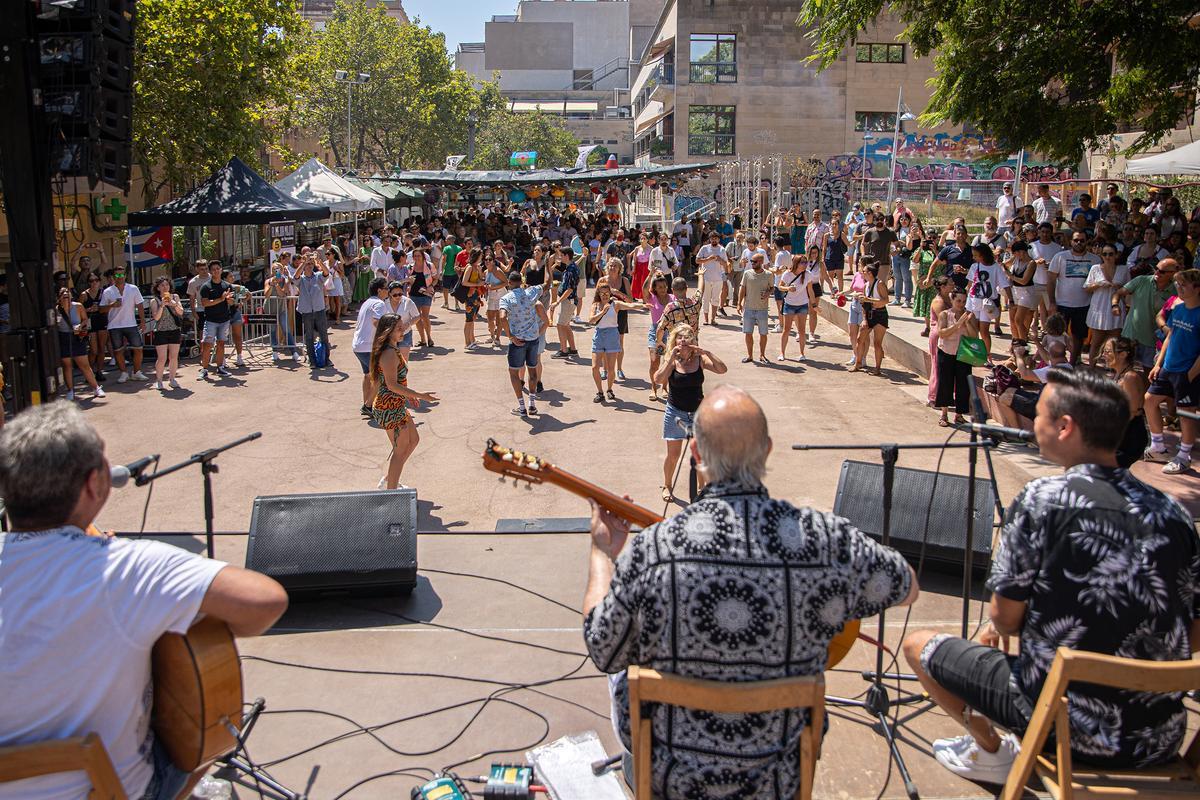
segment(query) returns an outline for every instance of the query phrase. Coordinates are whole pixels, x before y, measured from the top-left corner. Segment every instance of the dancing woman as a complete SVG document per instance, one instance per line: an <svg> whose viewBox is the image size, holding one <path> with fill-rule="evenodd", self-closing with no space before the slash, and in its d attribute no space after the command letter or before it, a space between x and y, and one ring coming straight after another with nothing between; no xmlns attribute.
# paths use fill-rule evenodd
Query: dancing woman
<svg viewBox="0 0 1200 800"><path fill-rule="evenodd" d="M387 473L380 481L379 488L398 489L400 476L406 461L415 450L420 438L408 412L409 401L437 402L438 398L434 393L421 393L407 387L407 364L399 351L399 344L405 332L398 315L388 313L378 320L370 358L370 374L374 376L378 389L372 405L372 417L387 434L392 447Z"/></svg>

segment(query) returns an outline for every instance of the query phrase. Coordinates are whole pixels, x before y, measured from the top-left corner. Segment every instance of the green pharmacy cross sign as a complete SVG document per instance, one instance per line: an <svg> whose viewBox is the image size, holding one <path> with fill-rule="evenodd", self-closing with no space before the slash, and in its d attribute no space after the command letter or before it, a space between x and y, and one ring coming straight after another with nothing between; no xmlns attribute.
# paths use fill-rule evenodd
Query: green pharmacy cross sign
<svg viewBox="0 0 1200 800"><path fill-rule="evenodd" d="M119 197L113 197L106 205L101 198L96 198L95 203L95 209L97 213L105 214L109 215L114 222L119 222L125 215L128 210L128 206L123 203Z"/></svg>

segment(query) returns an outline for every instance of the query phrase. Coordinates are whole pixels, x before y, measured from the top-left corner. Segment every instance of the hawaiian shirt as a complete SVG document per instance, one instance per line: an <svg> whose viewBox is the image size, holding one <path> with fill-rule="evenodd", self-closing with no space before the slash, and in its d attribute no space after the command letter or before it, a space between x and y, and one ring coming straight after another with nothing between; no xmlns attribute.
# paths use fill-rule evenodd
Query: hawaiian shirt
<svg viewBox="0 0 1200 800"><path fill-rule="evenodd" d="M1160 661L1191 659L1189 629L1200 610L1200 542L1190 516L1170 497L1136 479L1125 469L1079 464L1059 475L1030 481L1013 502L988 581L988 588L1004 598L1027 603L1019 655L1012 675L1017 689L1035 705L1058 647ZM1146 765L1163 761L1178 752L1187 725L1181 693L1156 694L1077 684L1068 692L1072 750L1082 758L1114 765Z"/></svg>
<svg viewBox="0 0 1200 800"><path fill-rule="evenodd" d="M687 509L631 537L617 559L609 593L585 618L583 636L594 664L603 672L614 674L614 721L627 750L630 746L627 685L622 671L632 664L696 678L734 682L820 674L826 669L828 644L846 620L871 616L907 597L913 573L898 552L877 544L840 517L769 498L765 487L722 482L709 485ZM792 798L796 792L799 738L807 716L795 710L734 716L658 705L652 713L654 797L662 798Z"/></svg>
<svg viewBox="0 0 1200 800"><path fill-rule="evenodd" d="M500 309L507 313L510 335L527 342L538 339L540 334L540 321L535 307L541 295L541 286L519 287L508 291L499 301Z"/></svg>
<svg viewBox="0 0 1200 800"><path fill-rule="evenodd" d="M658 325L664 342L672 328L681 323L686 323L691 326L697 343L699 339L699 326L701 307L700 300L693 298L685 298L669 303L660 318Z"/></svg>

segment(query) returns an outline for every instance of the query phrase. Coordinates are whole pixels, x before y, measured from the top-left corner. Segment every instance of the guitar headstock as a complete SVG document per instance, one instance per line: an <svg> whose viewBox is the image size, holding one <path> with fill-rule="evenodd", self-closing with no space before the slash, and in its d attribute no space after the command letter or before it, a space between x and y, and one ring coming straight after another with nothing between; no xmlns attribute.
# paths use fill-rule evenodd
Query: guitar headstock
<svg viewBox="0 0 1200 800"><path fill-rule="evenodd" d="M536 456L500 446L494 439L488 439L483 455L483 466L490 471L496 472L503 477L510 477L533 483L542 483L544 471L549 465Z"/></svg>

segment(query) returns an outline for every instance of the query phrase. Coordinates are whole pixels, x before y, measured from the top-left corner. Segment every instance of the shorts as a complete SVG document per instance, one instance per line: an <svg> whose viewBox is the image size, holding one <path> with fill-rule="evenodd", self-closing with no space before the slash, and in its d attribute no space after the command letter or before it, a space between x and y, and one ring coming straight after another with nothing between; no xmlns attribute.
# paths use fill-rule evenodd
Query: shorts
<svg viewBox="0 0 1200 800"><path fill-rule="evenodd" d="M683 440L692 435L695 412L689 412L678 409L668 401L666 407L664 416L662 437L664 441L676 441Z"/></svg>
<svg viewBox="0 0 1200 800"><path fill-rule="evenodd" d="M566 326L570 324L576 312L576 304L574 298L559 302L555 324L558 326Z"/></svg>
<svg viewBox="0 0 1200 800"><path fill-rule="evenodd" d="M1174 398L1178 407L1196 407L1200 402L1200 380L1189 380L1186 372L1169 372L1161 369L1147 390L1148 394Z"/></svg>
<svg viewBox="0 0 1200 800"><path fill-rule="evenodd" d="M153 773L145 791L141 796L139 800L174 800L183 790L192 774L183 771L174 766L168 753L156 737L153 745L152 754Z"/></svg>
<svg viewBox="0 0 1200 800"><path fill-rule="evenodd" d="M651 350L656 350L658 346L657 335L658 325L652 324L649 328L647 334L647 348Z"/></svg>
<svg viewBox="0 0 1200 800"><path fill-rule="evenodd" d="M617 330L620 335L624 335L628 333L628 311L618 311L617 316Z"/></svg>
<svg viewBox="0 0 1200 800"><path fill-rule="evenodd" d="M228 342L230 338L231 322L218 322L206 321L204 325L202 342L214 342L218 340Z"/></svg>
<svg viewBox="0 0 1200 800"><path fill-rule="evenodd" d="M540 343L537 339L518 344L510 342L507 356L509 368L515 370L525 367L534 368L538 367L538 359Z"/></svg>
<svg viewBox="0 0 1200 800"><path fill-rule="evenodd" d="M1063 316L1067 323L1067 329L1072 336L1080 340L1086 339L1088 332L1088 328L1086 320L1089 308L1088 306L1076 307L1072 307L1057 305L1057 312Z"/></svg>
<svg viewBox="0 0 1200 800"><path fill-rule="evenodd" d="M863 320L863 309L861 303L857 300L852 300L849 309L849 315L848 324L852 326L858 326L862 324Z"/></svg>
<svg viewBox="0 0 1200 800"><path fill-rule="evenodd" d="M433 298L429 295L419 294L412 294L411 299L417 308L429 308L432 304Z"/></svg>
<svg viewBox="0 0 1200 800"><path fill-rule="evenodd" d="M773 296L774 300L778 303L782 303L785 299L786 293L778 288L773 288Z"/></svg>
<svg viewBox="0 0 1200 800"><path fill-rule="evenodd" d="M358 360L362 369L362 373L366 375L370 374L370 364L371 352L361 352L355 351L354 354Z"/></svg>
<svg viewBox="0 0 1200 800"><path fill-rule="evenodd" d="M592 350L593 353L621 353L621 347L620 336L617 328L608 327L606 328L596 328L593 335Z"/></svg>
<svg viewBox="0 0 1200 800"><path fill-rule="evenodd" d="M181 332L178 328L164 331L155 331L153 339L154 346L165 345L176 345L181 344Z"/></svg>
<svg viewBox="0 0 1200 800"><path fill-rule="evenodd" d="M1037 310L1041 302L1045 296L1045 291L1044 287L1031 285L1027 286L1012 286L1014 303L1019 307L1031 310Z"/></svg>
<svg viewBox="0 0 1200 800"><path fill-rule="evenodd" d="M783 306L783 314L788 315L807 314L809 311L809 304L796 305L792 305L786 302L786 299Z"/></svg>
<svg viewBox="0 0 1200 800"><path fill-rule="evenodd" d="M998 649L947 635L939 635L931 639L922 650L920 658L922 666L935 681L973 710L986 717L997 725L1021 736L1029 724L1033 709L1031 703L1016 687L1015 677L1017 657L1008 655Z"/></svg>
<svg viewBox="0 0 1200 800"><path fill-rule="evenodd" d="M487 293L487 311L494 312L500 310L499 303L506 291L502 288L490 288Z"/></svg>
<svg viewBox="0 0 1200 800"><path fill-rule="evenodd" d="M999 312L998 307L989 304L986 300L978 298L969 298L966 304L966 310L974 315L979 322L984 324L989 323L998 318ZM988 311L990 307L993 311Z"/></svg>
<svg viewBox="0 0 1200 800"><path fill-rule="evenodd" d="M458 276L456 272L451 274L444 274L441 278L441 285L443 290L452 292L457 287L458 281Z"/></svg>
<svg viewBox="0 0 1200 800"><path fill-rule="evenodd" d="M79 337L71 333L64 333L60 331L58 335L60 354L61 359L87 356L89 352L89 342L87 337Z"/></svg>
<svg viewBox="0 0 1200 800"><path fill-rule="evenodd" d="M413 344L413 330L410 328L401 339L398 346L402 348L412 348Z"/></svg>
<svg viewBox="0 0 1200 800"><path fill-rule="evenodd" d="M750 309L743 310L742 328L742 332L747 335L751 334L757 325L760 335L765 336L768 334L769 326L769 317L767 309L754 310Z"/></svg>
<svg viewBox="0 0 1200 800"><path fill-rule="evenodd" d="M483 303L483 297L472 291L464 302L466 318L466 322L471 323L479 320Z"/></svg>
<svg viewBox="0 0 1200 800"><path fill-rule="evenodd" d="M881 326L886 329L889 324L889 319L888 310L883 307L878 308L864 309L864 322L868 328L873 328Z"/></svg>
<svg viewBox="0 0 1200 800"><path fill-rule="evenodd" d="M818 281L814 281L810 284L813 289L813 296L819 300L823 295L823 289L821 284L819 280Z"/></svg>
<svg viewBox="0 0 1200 800"><path fill-rule="evenodd" d="M136 327L127 327L125 328L110 328L109 333L112 349L115 351L131 348L138 349L142 348L144 344L141 331Z"/></svg>
<svg viewBox="0 0 1200 800"><path fill-rule="evenodd" d="M241 310L236 307L232 312L230 322L232 324L243 324L243 316Z"/></svg>

